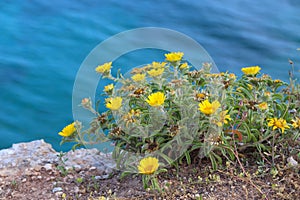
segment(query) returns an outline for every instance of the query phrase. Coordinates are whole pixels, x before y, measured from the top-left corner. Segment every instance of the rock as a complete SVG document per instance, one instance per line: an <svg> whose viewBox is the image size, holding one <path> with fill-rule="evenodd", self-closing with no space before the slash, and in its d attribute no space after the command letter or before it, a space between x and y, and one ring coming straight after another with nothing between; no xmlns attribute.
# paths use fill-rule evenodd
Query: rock
<svg viewBox="0 0 300 200"><path fill-rule="evenodd" d="M107 154L100 152L96 149L77 149L74 151L70 151L66 153L61 159L65 161L62 163L58 156L60 154L54 150L50 144L44 142L44 140L37 140L32 142L13 144L12 148L0 150L0 177L29 175L27 176L39 176L42 169L44 169L53 176L58 173L55 166L62 166L66 169L74 169L78 173L89 171L93 171L102 176L98 176L102 179L109 177L109 174L112 173L116 165L110 154Z"/></svg>

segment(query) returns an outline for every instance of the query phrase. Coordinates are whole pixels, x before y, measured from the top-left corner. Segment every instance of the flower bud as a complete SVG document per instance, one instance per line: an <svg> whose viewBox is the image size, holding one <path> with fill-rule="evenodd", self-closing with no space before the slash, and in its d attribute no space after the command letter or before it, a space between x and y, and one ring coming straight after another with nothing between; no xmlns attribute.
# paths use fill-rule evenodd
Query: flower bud
<svg viewBox="0 0 300 200"><path fill-rule="evenodd" d="M81 104L84 108L89 109L92 107L91 99L89 98L83 98L81 102Z"/></svg>
<svg viewBox="0 0 300 200"><path fill-rule="evenodd" d="M243 106L243 102L242 100L239 102L239 106Z"/></svg>

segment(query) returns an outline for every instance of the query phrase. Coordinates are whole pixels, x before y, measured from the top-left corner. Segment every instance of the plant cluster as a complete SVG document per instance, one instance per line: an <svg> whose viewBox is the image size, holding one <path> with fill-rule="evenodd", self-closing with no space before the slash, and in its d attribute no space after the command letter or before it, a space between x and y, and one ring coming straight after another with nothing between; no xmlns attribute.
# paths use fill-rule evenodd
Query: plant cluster
<svg viewBox="0 0 300 200"><path fill-rule="evenodd" d="M95 70L104 78L115 82L104 87L104 93L107 97L103 103L108 110L100 114L92 105L91 99L87 98L82 99L81 105L95 114L95 118L90 122L90 127L84 130L81 123L77 121L69 125L58 134L63 136L62 143L71 141L75 141L77 146L93 143L112 141L115 147L113 153L119 168L125 171L143 174L147 177L154 175L161 169L169 165L177 166L183 161L189 164L197 157L210 159L214 169L225 160L231 162L239 159L238 155L249 148L261 159L274 165L278 149L287 145L292 141L298 141L300 130L300 116L299 112L300 100L300 86L295 81L291 71L291 79L289 84L281 80L273 80L268 74L261 74L260 66L254 66L242 68L243 75L239 77L231 72L211 73L211 63L204 63L201 69L197 70L186 61L182 52L172 52L165 55L165 62L153 62L140 68L134 68L127 77L118 72L117 77L111 74L112 61L99 66ZM151 181L153 187L157 184L154 177ZM149 182L150 178L144 178L145 186Z"/></svg>

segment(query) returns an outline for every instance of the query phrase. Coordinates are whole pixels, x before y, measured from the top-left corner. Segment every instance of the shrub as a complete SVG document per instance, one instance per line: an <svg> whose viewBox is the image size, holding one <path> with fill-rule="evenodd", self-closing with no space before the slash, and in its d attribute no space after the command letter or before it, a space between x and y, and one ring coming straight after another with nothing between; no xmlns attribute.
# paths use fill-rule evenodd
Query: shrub
<svg viewBox="0 0 300 200"><path fill-rule="evenodd" d="M190 164L195 157L209 158L215 170L222 161L233 161L238 158L239 154L249 149L261 159L266 160L274 165L276 155L280 148L299 138L300 120L299 110L300 100L300 88L292 76L289 84L281 80L273 80L268 74L261 74L261 67L255 66L242 68L243 75L239 77L235 74L227 72L217 73L211 73L211 63L203 63L202 70L195 70L188 62L183 59L183 52L174 52L165 55L167 60L160 62L154 62L139 68L134 68L127 77L119 73L115 78L111 73L112 61L96 67L96 71L104 78L115 82L104 87L105 102L99 102L107 108L106 112L100 113L92 107L91 99L86 98L82 100L81 105L95 114L95 118L91 121L89 129L84 130L80 122L75 122L76 131L70 135L66 133L61 142L75 141L77 146L90 143L112 141L115 146L113 154L119 168L125 171L139 173L138 167L141 160L146 157L158 158L160 167L171 165L177 166L183 161Z"/></svg>

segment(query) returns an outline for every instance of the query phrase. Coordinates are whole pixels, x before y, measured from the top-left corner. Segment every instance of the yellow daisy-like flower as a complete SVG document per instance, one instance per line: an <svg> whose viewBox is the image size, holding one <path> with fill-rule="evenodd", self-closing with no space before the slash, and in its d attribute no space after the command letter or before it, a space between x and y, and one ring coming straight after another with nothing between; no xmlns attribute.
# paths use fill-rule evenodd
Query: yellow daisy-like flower
<svg viewBox="0 0 300 200"><path fill-rule="evenodd" d="M184 54L183 52L170 52L172 53L165 54L166 60L170 62L174 62L179 61L181 60Z"/></svg>
<svg viewBox="0 0 300 200"><path fill-rule="evenodd" d="M103 74L107 72L111 69L112 62L109 62L105 63L103 65L99 65L95 70L97 72Z"/></svg>
<svg viewBox="0 0 300 200"><path fill-rule="evenodd" d="M148 99L146 101L150 106L155 107L162 106L160 105L164 104L165 98L166 98L164 94L165 93L159 92L155 92L157 93L154 93L148 96Z"/></svg>
<svg viewBox="0 0 300 200"><path fill-rule="evenodd" d="M156 69L157 69L165 67L165 65L168 63L164 62L152 62L152 64L148 66L153 68Z"/></svg>
<svg viewBox="0 0 300 200"><path fill-rule="evenodd" d="M72 135L76 130L74 121L73 123L70 124L63 128L64 129L60 132L58 134L64 137L68 137Z"/></svg>
<svg viewBox="0 0 300 200"><path fill-rule="evenodd" d="M299 127L300 129L300 120L297 116L296 119L297 120L292 120L292 125L294 128L298 128Z"/></svg>
<svg viewBox="0 0 300 200"><path fill-rule="evenodd" d="M268 122L268 126L270 127L273 126L273 130L278 129L276 128L281 129L282 133L284 133L285 129L287 129L290 127L287 124L286 120L285 120L281 118L277 119L279 118L272 118L267 120L270 122Z"/></svg>
<svg viewBox="0 0 300 200"><path fill-rule="evenodd" d="M144 80L146 75L144 74L136 74L131 77L133 81L138 82L140 82Z"/></svg>
<svg viewBox="0 0 300 200"><path fill-rule="evenodd" d="M182 64L181 64L179 68L182 69L184 69L188 67L188 63L186 62Z"/></svg>
<svg viewBox="0 0 300 200"><path fill-rule="evenodd" d="M164 72L164 68L157 68L159 69L154 69L150 70L147 72L150 76L155 77L160 75Z"/></svg>
<svg viewBox="0 0 300 200"><path fill-rule="evenodd" d="M106 107L112 110L117 110L121 107L122 103L122 98L120 97L116 97L114 98L110 98L106 99Z"/></svg>
<svg viewBox="0 0 300 200"><path fill-rule="evenodd" d="M230 115L227 115L228 111L229 110L224 110L226 111L221 111L220 116L220 121L217 122L217 125L220 127L224 124L222 123L227 124L229 123L227 122L231 120Z"/></svg>
<svg viewBox="0 0 300 200"><path fill-rule="evenodd" d="M110 84L106 86L105 85L104 90L106 92L108 92L114 89L114 85L112 84Z"/></svg>
<svg viewBox="0 0 300 200"><path fill-rule="evenodd" d="M262 69L258 66L253 66L249 67L243 68L241 70L244 74L249 75L255 75Z"/></svg>
<svg viewBox="0 0 300 200"><path fill-rule="evenodd" d="M138 168L140 174L150 175L153 174L156 170L157 172L157 170L159 166L158 159L153 157L146 157L148 158L143 158L140 162Z"/></svg>
<svg viewBox="0 0 300 200"><path fill-rule="evenodd" d="M229 78L235 80L236 79L236 75L232 73L230 73L229 76Z"/></svg>
<svg viewBox="0 0 300 200"><path fill-rule="evenodd" d="M268 109L268 104L265 102L261 102L263 103L258 104L258 106L260 110L264 110Z"/></svg>
<svg viewBox="0 0 300 200"><path fill-rule="evenodd" d="M221 104L216 100L215 101L211 103L210 103L207 99L199 103L199 110L203 113L209 115L215 113L218 108L219 108Z"/></svg>

